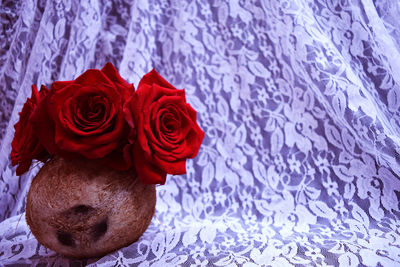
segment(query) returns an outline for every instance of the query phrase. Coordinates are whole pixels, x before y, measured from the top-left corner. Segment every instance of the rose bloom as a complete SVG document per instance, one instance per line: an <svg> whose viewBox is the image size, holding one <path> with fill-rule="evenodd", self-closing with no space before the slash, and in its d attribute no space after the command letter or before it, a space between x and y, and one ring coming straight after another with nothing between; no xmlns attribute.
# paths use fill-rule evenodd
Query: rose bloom
<svg viewBox="0 0 400 267"><path fill-rule="evenodd" d="M58 81L53 83L51 90L32 116L35 128L40 141L49 153L65 157L73 157L80 156L90 159L97 159L114 169L125 170L131 168L131 162L124 157L123 149L129 128L124 119L123 110L123 105L134 91L133 85L122 79L118 72L111 63L107 63L102 70L90 69L74 80L70 81Z"/></svg>
<svg viewBox="0 0 400 267"><path fill-rule="evenodd" d="M17 175L21 175L29 170L31 164L33 159L44 161L49 157L48 153L40 143L33 129L32 122L30 118L40 100L44 98L49 91L46 87L42 86L39 94L36 86L32 84L32 93L31 98L28 98L22 110L19 114L20 118L18 122L14 125L15 133L12 143L11 160L13 166L18 165L16 172Z"/></svg>
<svg viewBox="0 0 400 267"><path fill-rule="evenodd" d="M135 168L142 182L147 183L157 183L164 184L167 172L174 175L186 173L186 159L195 157L197 154L205 134L200 128L196 122L196 111L186 102L184 90L178 90L171 85L153 69L140 80L137 90L128 101L124 108L125 117L129 125L134 125L133 131L135 131L137 140L132 146L132 150Z"/></svg>

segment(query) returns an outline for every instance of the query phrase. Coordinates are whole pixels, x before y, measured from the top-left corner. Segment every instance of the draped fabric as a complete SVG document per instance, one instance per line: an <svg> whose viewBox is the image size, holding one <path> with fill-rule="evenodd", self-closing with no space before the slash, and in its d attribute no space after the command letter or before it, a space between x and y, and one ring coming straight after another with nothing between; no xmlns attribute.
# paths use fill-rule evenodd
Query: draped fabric
<svg viewBox="0 0 400 267"><path fill-rule="evenodd" d="M0 263L12 266L79 266L88 264L98 266L400 266L400 155L400 6L397 1L367 0L140 0L92 0L22 1L2 0L0 7L0 172ZM25 175L17 177L9 157L15 124L22 106L30 95L30 85L50 85L54 80L72 80L88 68L101 68L108 60L118 68L122 76L135 85L144 74L154 68L177 88L185 88L188 102L198 111L197 121L206 134L198 156L187 162L187 175L168 176L166 184L157 188L156 213L149 228L137 242L101 258L81 260L65 258L40 245L28 229L24 214L26 197L31 181L41 166L37 164Z"/></svg>

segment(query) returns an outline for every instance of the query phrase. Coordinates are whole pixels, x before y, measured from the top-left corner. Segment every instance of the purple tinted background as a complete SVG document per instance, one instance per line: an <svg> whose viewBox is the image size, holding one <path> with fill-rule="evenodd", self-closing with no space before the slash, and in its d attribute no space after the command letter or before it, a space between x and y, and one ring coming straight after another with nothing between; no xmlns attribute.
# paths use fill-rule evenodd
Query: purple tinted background
<svg viewBox="0 0 400 267"><path fill-rule="evenodd" d="M0 263L15 265L81 265L92 263L101 266L127 265L154 266L178 265L197 266L321 265L348 266L396 266L400 263L399 208L400 59L399 6L395 1L322 1L269 0L253 1L194 0L190 1L167 0L133 1L59 1L2 1L0 8L0 137L1 141L0 218ZM141 76L154 68L178 88L185 88L188 101L198 112L198 122L207 134L197 159L188 161L186 175L168 177L166 185L158 187L157 213L149 228L138 242L102 258L83 261L66 259L39 245L27 227L24 217L26 193L38 167L21 177L17 177L9 159L13 128L23 104L30 95L30 84L49 85L52 81L73 79L89 68L100 68L108 61L112 62L127 80L136 84Z"/></svg>

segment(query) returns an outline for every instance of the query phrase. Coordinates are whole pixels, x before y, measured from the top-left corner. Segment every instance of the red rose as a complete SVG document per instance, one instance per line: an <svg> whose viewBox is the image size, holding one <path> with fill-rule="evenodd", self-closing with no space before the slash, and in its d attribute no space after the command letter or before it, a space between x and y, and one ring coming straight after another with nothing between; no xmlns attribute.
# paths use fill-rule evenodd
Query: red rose
<svg viewBox="0 0 400 267"><path fill-rule="evenodd" d="M28 98L22 110L19 114L20 118L18 122L14 125L15 133L12 143L11 160L13 166L18 165L16 172L17 175L21 175L29 170L31 164L33 159L36 159L44 161L49 157L48 153L40 143L33 129L32 122L30 118L40 100L48 93L48 89L43 86L42 87L39 94L36 86L32 84L32 93L31 98Z"/></svg>
<svg viewBox="0 0 400 267"><path fill-rule="evenodd" d="M135 168L143 183L156 183L165 184L166 173L175 174L182 174L186 173L186 159L196 157L205 133L201 130L196 122L196 111L186 102L184 90L178 90L161 77L155 70L153 70L145 75L140 82L137 90L128 101L124 108L125 117L129 125L135 125L135 130L137 139L133 147L133 153Z"/></svg>
<svg viewBox="0 0 400 267"><path fill-rule="evenodd" d="M134 91L133 85L121 78L117 71L111 63L107 63L102 70L92 69L88 70L76 79L72 81L61 81L52 83L52 88L45 101L39 105L33 117L36 130L41 142L51 154L66 156L73 156L80 155L89 159L101 159L105 163L116 169L129 169L129 164L122 159L122 153L116 152L121 150L125 143L124 138L128 130L128 126L124 120L123 109L124 104Z"/></svg>

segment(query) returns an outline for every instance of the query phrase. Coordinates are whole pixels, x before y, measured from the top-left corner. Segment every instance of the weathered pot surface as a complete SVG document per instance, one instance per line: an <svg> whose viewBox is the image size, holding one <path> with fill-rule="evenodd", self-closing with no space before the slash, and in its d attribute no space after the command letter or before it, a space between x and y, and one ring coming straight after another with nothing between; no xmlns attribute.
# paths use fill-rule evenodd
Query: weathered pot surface
<svg viewBox="0 0 400 267"><path fill-rule="evenodd" d="M41 244L61 254L72 257L81 258L98 257L128 245L137 240L147 228L150 223L155 211L156 196L155 185L146 185L140 182L135 171L121 172L113 170L86 160L70 160L59 158L54 158L43 166L33 181L28 194L26 212L26 219L33 234Z"/></svg>

